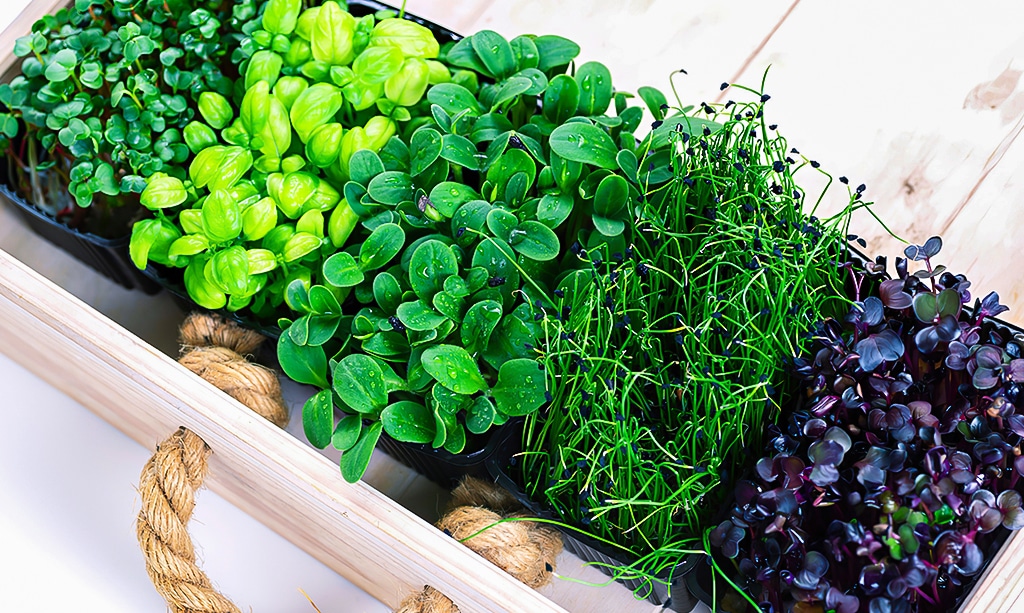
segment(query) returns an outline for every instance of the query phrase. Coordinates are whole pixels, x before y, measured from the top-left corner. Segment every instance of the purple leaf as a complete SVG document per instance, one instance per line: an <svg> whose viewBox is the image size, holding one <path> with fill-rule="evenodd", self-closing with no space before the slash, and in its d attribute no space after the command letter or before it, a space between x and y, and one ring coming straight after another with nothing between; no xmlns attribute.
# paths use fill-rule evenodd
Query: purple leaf
<svg viewBox="0 0 1024 613"><path fill-rule="evenodd" d="M935 256L942 249L942 239L938 236L933 236L928 239L921 248L921 250L926 257L930 258Z"/></svg>
<svg viewBox="0 0 1024 613"><path fill-rule="evenodd" d="M900 279L893 279L881 283L879 293L883 304L891 309L900 310L906 309L912 305L912 299L911 295L903 290L904 281Z"/></svg>
<svg viewBox="0 0 1024 613"><path fill-rule="evenodd" d="M879 333L871 335L856 344L855 349L859 356L860 366L866 373L876 370L883 362L891 362L897 360L903 356L904 350L903 342L897 334L891 330L887 329Z"/></svg>

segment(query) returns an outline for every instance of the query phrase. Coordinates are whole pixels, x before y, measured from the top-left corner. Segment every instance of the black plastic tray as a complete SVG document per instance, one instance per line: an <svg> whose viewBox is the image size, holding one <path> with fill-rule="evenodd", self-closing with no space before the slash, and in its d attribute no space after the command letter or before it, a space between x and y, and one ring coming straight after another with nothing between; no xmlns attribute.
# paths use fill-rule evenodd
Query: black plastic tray
<svg viewBox="0 0 1024 613"><path fill-rule="evenodd" d="M35 233L121 286L130 289L140 289L149 294L160 292L160 286L144 275L132 263L129 256L130 235L114 238L107 238L73 229L32 205L16 193L12 183L7 163L0 163L0 199L7 201Z"/></svg>
<svg viewBox="0 0 1024 613"><path fill-rule="evenodd" d="M565 548L586 562L593 562L597 568L609 576L614 577L613 567L627 566L633 560L628 558L620 551L614 550L581 532L560 526L564 520L550 509L531 499L511 476L508 468L516 461L514 455L518 452L522 429L520 422L517 427L505 429L496 435L495 452L488 458L487 463L490 478L513 495L520 504L537 517L559 523L552 524L561 532ZM617 581L655 605L663 605L669 610L674 605L669 601L670 593L678 595L685 589L684 579L705 556L691 555L685 557L681 563L659 577L665 583L654 583L639 579L617 579ZM686 602L686 599L673 598L674 603ZM645 587L650 591L643 591Z"/></svg>
<svg viewBox="0 0 1024 613"><path fill-rule="evenodd" d="M507 436L521 432L522 418L515 418L481 436L482 445L467 453L453 454L443 449L436 449L428 444L416 444L399 442L383 432L378 442L378 447L402 463L412 468L429 479L449 489L454 488L463 477L470 476L489 481L491 475L487 464L499 452L499 448Z"/></svg>

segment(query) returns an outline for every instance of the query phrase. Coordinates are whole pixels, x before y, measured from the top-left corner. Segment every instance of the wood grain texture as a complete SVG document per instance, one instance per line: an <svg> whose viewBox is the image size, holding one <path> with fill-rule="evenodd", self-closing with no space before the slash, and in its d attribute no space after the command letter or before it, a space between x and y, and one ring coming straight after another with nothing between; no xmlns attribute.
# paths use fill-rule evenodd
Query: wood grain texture
<svg viewBox="0 0 1024 613"><path fill-rule="evenodd" d="M800 3L737 81L755 86L768 68L767 92L772 95L765 114L801 153L817 161L834 176L848 175L851 185L867 184L866 198L876 202L875 209L897 235L916 243L941 233L946 244L938 259L953 271L968 274L975 294L996 290L1011 309L1006 318L1020 322L1024 308L1024 289L1015 259L1023 226L1019 175L1024 168L1024 145L1019 137L1024 127L1024 88L1020 82L1024 63L1024 43L1018 25L1024 17L1024 4L1005 1L980 3L968 19L959 3L916 0L895 3L871 0L854 4ZM901 255L903 246L868 216L861 216L852 230L869 240L868 252ZM835 183L826 200L828 210L835 210L847 200L846 187ZM819 188L823 183L814 179L809 184ZM742 95L729 89L724 95Z"/></svg>

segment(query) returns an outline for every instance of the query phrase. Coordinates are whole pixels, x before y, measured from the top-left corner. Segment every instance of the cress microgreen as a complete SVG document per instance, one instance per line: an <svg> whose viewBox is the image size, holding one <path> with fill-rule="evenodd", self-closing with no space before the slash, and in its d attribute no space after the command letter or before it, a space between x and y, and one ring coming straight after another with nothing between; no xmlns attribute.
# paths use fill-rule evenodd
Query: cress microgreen
<svg viewBox="0 0 1024 613"><path fill-rule="evenodd" d="M147 179L158 172L182 177L185 164L191 156L182 133L196 112L198 100L215 92L230 94L232 69L225 62L241 39L240 24L256 12L253 0L228 5L197 0L129 2L125 0L80 0L34 23L32 33L17 40L14 51L22 60L21 73L8 84L0 85L0 142L12 160L13 184L26 187L25 199L75 227L110 236L123 236L137 213L138 194L144 189ZM78 209L93 206L89 213Z"/></svg>

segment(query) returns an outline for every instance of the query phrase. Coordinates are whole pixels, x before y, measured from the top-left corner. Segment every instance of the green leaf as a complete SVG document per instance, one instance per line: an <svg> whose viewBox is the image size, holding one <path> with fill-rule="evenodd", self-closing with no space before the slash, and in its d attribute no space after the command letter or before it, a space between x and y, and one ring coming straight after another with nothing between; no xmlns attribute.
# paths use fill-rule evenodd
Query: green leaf
<svg viewBox="0 0 1024 613"><path fill-rule="evenodd" d="M451 248L442 242L432 238L420 244L412 254L409 265L409 279L413 290L419 298L428 301L432 298L434 294L442 289L444 280L450 275L458 273L458 260Z"/></svg>
<svg viewBox="0 0 1024 613"><path fill-rule="evenodd" d="M448 50L445 57L445 61L452 66L467 68L488 76L492 76L474 49L472 42L472 36L458 41L452 46Z"/></svg>
<svg viewBox="0 0 1024 613"><path fill-rule="evenodd" d="M325 389L320 391L305 402L302 413L303 427L307 439L315 448L322 449L331 443L334 426L333 413L333 400L331 390Z"/></svg>
<svg viewBox="0 0 1024 613"><path fill-rule="evenodd" d="M487 226L493 235L505 241L509 241L513 232L519 224L518 220L514 214L503 209L497 208L492 208L487 216Z"/></svg>
<svg viewBox="0 0 1024 613"><path fill-rule="evenodd" d="M248 259L244 248L239 245L233 245L214 254L206 266L205 274L216 286L227 294L232 295L245 293L249 284Z"/></svg>
<svg viewBox="0 0 1024 613"><path fill-rule="evenodd" d="M611 138L607 133L592 124L574 122L559 126L552 133L549 140L549 144L553 152L567 160L589 164L608 169L613 169L617 168L616 157L618 150Z"/></svg>
<svg viewBox="0 0 1024 613"><path fill-rule="evenodd" d="M586 116L603 114L607 110L613 95L611 74L606 66L598 62L586 62L576 70L575 79L580 89L580 97L578 109L579 113Z"/></svg>
<svg viewBox="0 0 1024 613"><path fill-rule="evenodd" d="M655 88L647 86L642 86L636 91L647 106L655 120L663 120L665 116L665 109L662 107L667 106L667 100L664 94L659 90Z"/></svg>
<svg viewBox="0 0 1024 613"><path fill-rule="evenodd" d="M323 271L324 279L329 283L337 287L352 287L364 281L364 274L362 269L351 254L344 252L337 252L326 260L323 265Z"/></svg>
<svg viewBox="0 0 1024 613"><path fill-rule="evenodd" d="M187 198L187 192L181 180L171 176L159 176L150 179L140 198L141 204L151 210L155 210L173 207L183 203Z"/></svg>
<svg viewBox="0 0 1024 613"><path fill-rule="evenodd" d="M396 278L389 273L384 272L377 275L373 281L373 289L374 299L378 305L386 312L390 314L394 314L402 299L402 293L401 288Z"/></svg>
<svg viewBox="0 0 1024 613"><path fill-rule="evenodd" d="M360 415L347 415L340 420L335 429L331 438L331 443L333 447L343 452L352 448L357 442L362 431L362 423L363 417Z"/></svg>
<svg viewBox="0 0 1024 613"><path fill-rule="evenodd" d="M503 36L491 30L482 30L473 34L471 42L474 50L481 61L492 75L499 80L511 75L516 70L517 64L511 45Z"/></svg>
<svg viewBox="0 0 1024 613"><path fill-rule="evenodd" d="M461 424L456 421L451 421L451 423L446 422L446 438L443 446L446 451L453 454L461 454L465 448L467 438L465 433L465 429Z"/></svg>
<svg viewBox="0 0 1024 613"><path fill-rule="evenodd" d="M572 196L565 194L547 194L543 196L538 204L537 213L537 219L542 223L553 229L558 227L568 218L572 211L574 202Z"/></svg>
<svg viewBox="0 0 1024 613"><path fill-rule="evenodd" d="M522 358L509 360L500 366L497 383L492 391L498 410L509 416L519 416L526 415L535 411L545 402L546 380L543 372L536 361L529 359Z"/></svg>
<svg viewBox="0 0 1024 613"><path fill-rule="evenodd" d="M512 233L510 244L515 250L527 257L537 261L548 261L557 257L560 250L559 240L555 234L549 227L538 221L528 220L519 225Z"/></svg>
<svg viewBox="0 0 1024 613"><path fill-rule="evenodd" d="M513 38L510 42L516 61L517 68L521 71L525 69L536 69L540 59L540 55L536 45L531 37L522 35Z"/></svg>
<svg viewBox="0 0 1024 613"><path fill-rule="evenodd" d="M375 358L362 354L351 354L343 358L335 365L333 373L333 388L344 404L353 410L365 414L376 414L388 404L388 389L385 383L383 370Z"/></svg>
<svg viewBox="0 0 1024 613"><path fill-rule="evenodd" d="M432 442L436 433L436 428L433 413L422 404L411 401L399 401L388 406L381 412L381 422L388 435L401 442L423 444Z"/></svg>
<svg viewBox="0 0 1024 613"><path fill-rule="evenodd" d="M431 190L429 198L435 208L443 215L448 218L452 218L456 212L463 204L480 198L480 194L465 184L445 181L438 184Z"/></svg>
<svg viewBox="0 0 1024 613"><path fill-rule="evenodd" d="M62 49L55 54L50 59L45 68L44 75L47 80L53 82L62 82L70 78L74 68L80 62L77 55L72 49Z"/></svg>
<svg viewBox="0 0 1024 613"><path fill-rule="evenodd" d="M615 218L625 209L629 194L627 181L620 176L612 174L605 177L599 184L594 197L594 211L596 215L608 218Z"/></svg>
<svg viewBox="0 0 1024 613"><path fill-rule="evenodd" d="M477 353L488 346L491 335L497 326L502 316L502 309L500 304L493 300L483 300L471 306L467 311L463 319L460 333L463 346L471 353Z"/></svg>
<svg viewBox="0 0 1024 613"><path fill-rule="evenodd" d="M375 422L369 428L362 431L356 444L342 454L340 461L340 466L343 478L350 483L357 483L366 470L375 447L380 437L383 426L380 422Z"/></svg>
<svg viewBox="0 0 1024 613"><path fill-rule="evenodd" d="M330 0L320 6L310 33L310 44L313 56L316 60L333 65L347 65L353 60L353 41L356 25L355 18L350 14L342 9L337 2Z"/></svg>
<svg viewBox="0 0 1024 613"><path fill-rule="evenodd" d="M543 116L555 124L561 124L575 115L580 103L580 88L578 82L568 75L559 75L551 79L543 96Z"/></svg>
<svg viewBox="0 0 1024 613"><path fill-rule="evenodd" d="M638 171L639 165L636 155L628 149L624 149L619 151L616 157L616 161L618 168L627 176L625 177L635 184L638 182Z"/></svg>
<svg viewBox="0 0 1024 613"><path fill-rule="evenodd" d="M385 168L381 159L374 151L367 149L362 149L354 153L351 158L349 164L349 172L351 180L364 186L368 185L373 178L385 172Z"/></svg>
<svg viewBox="0 0 1024 613"><path fill-rule="evenodd" d="M427 303L422 300L418 300L410 302L406 302L399 305L396 312L399 319L408 329L418 331L427 331L435 329L446 321L446 317L439 314Z"/></svg>
<svg viewBox="0 0 1024 613"><path fill-rule="evenodd" d="M424 127L416 131L412 136L410 143L410 175L415 176L422 174L441 155L442 147L442 137L440 133L430 127Z"/></svg>
<svg viewBox="0 0 1024 613"><path fill-rule="evenodd" d="M532 39L540 56L537 68L546 72L552 69L568 65L580 52L580 48L575 42L556 35L544 35Z"/></svg>
<svg viewBox="0 0 1024 613"><path fill-rule="evenodd" d="M263 14L261 24L264 30L273 34L280 34L287 35L292 33L295 29L302 6L301 0L269 0Z"/></svg>
<svg viewBox="0 0 1024 613"><path fill-rule="evenodd" d="M473 142L463 136L454 134L445 134L442 138L442 147L440 152L440 156L452 163L470 170L478 170L480 164L479 153Z"/></svg>
<svg viewBox="0 0 1024 613"><path fill-rule="evenodd" d="M483 434L490 428L494 421L496 414L496 410L492 402L489 398L482 396L478 396L474 401L467 413L465 422L468 430L474 434Z"/></svg>
<svg viewBox="0 0 1024 613"><path fill-rule="evenodd" d="M241 211L237 203L228 191L221 189L216 189L204 201L201 209L203 230L207 237L214 243L220 243L229 241L239 236L242 226Z"/></svg>
<svg viewBox="0 0 1024 613"><path fill-rule="evenodd" d="M514 100L519 96L534 89L534 82L528 78L520 77L510 77L501 83L495 91L493 99L491 103L491 110L495 111L507 102Z"/></svg>
<svg viewBox="0 0 1024 613"><path fill-rule="evenodd" d="M405 242L405 233L399 225L394 223L386 223L376 227L360 248L359 255L359 265L363 271L375 270L384 266L394 258L401 250Z"/></svg>
<svg viewBox="0 0 1024 613"><path fill-rule="evenodd" d="M370 196L376 201L382 204L394 206L404 201L412 201L414 194L414 187L411 176L407 173L394 171L387 171L376 176L370 181L367 190Z"/></svg>
<svg viewBox="0 0 1024 613"><path fill-rule="evenodd" d="M327 379L327 360L323 349L318 346L312 346L300 345L294 342L289 334L282 334L278 340L277 351L277 356L282 369L289 378L299 383L309 384L321 388L325 388L329 386Z"/></svg>
<svg viewBox="0 0 1024 613"><path fill-rule="evenodd" d="M473 94L463 86L452 83L441 83L430 88L427 93L427 98L430 103L437 105L449 114L453 116L465 111L474 116L478 116L484 113L484 109Z"/></svg>
<svg viewBox="0 0 1024 613"><path fill-rule="evenodd" d="M442 344L429 347L424 350L421 359L422 365L428 374L446 388L459 394L469 395L486 389L487 385L482 376L479 367L471 355L464 348L453 345Z"/></svg>

